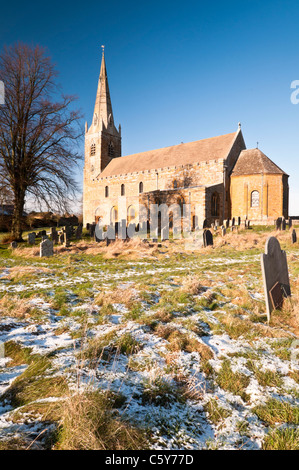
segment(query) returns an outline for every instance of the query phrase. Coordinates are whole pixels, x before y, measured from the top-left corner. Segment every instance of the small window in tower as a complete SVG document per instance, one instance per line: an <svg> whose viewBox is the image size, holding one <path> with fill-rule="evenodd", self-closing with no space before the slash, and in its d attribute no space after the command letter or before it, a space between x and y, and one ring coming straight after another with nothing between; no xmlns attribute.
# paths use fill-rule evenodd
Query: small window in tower
<svg viewBox="0 0 299 470"><path fill-rule="evenodd" d="M107 186L105 186L105 196L106 198L109 197L109 187Z"/></svg>
<svg viewBox="0 0 299 470"><path fill-rule="evenodd" d="M125 194L125 186L123 183L121 186L121 196L124 196Z"/></svg>
<svg viewBox="0 0 299 470"><path fill-rule="evenodd" d="M94 156L96 153L96 145L94 144L92 144L90 148L90 156Z"/></svg>
<svg viewBox="0 0 299 470"><path fill-rule="evenodd" d="M251 193L251 207L259 207L259 191L256 191L256 190Z"/></svg>
<svg viewBox="0 0 299 470"><path fill-rule="evenodd" d="M110 142L108 148L108 155L109 157L113 157L115 155L114 146L112 142Z"/></svg>
<svg viewBox="0 0 299 470"><path fill-rule="evenodd" d="M175 190L178 186L178 184L177 180L174 180L173 183L173 187Z"/></svg>
<svg viewBox="0 0 299 470"><path fill-rule="evenodd" d="M140 182L139 185L139 192L140 194L143 193L143 182Z"/></svg>

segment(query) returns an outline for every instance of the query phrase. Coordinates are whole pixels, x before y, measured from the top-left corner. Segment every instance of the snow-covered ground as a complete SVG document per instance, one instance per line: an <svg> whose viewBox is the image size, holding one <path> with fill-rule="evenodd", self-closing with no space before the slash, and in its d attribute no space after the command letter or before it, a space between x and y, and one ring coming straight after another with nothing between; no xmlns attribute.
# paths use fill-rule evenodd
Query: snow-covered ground
<svg viewBox="0 0 299 470"><path fill-rule="evenodd" d="M49 268L49 271L16 278L9 274L20 262L14 259L0 261L0 297L17 299L35 313L17 316L15 311L0 303L0 342L12 342L31 349L30 355L48 356L51 361L51 368L46 374L65 377L71 390L110 389L126 397L120 415L136 425L150 430L152 449L260 449L270 427L257 416L256 407L276 399L298 407L299 385L295 379L298 374L298 363L291 360L297 339L295 333L286 326L284 331L273 326L273 334L259 334L255 338L251 331L231 336L223 318L236 313L238 319L251 321L250 305L263 305L262 279L244 267L252 266L258 273L260 256L249 252L237 257L227 256L186 255L177 261L173 258L160 256L155 259L122 262L117 270L118 260L97 260L94 264L91 256L74 259L69 268L60 261L54 266L52 261L23 261L25 266ZM18 420L13 419L15 409L8 399L0 402L0 440L21 436L26 436L33 440L43 431L43 423L38 414L33 418L21 413ZM92 341L105 337L114 331L112 342L128 333L140 346L131 354L113 353L109 359L102 357L94 368L87 359L79 362L78 353ZM206 361L197 350L172 348L168 339L159 333L150 321L159 310L165 308L174 315L172 321L160 322L164 327L168 325L198 342L212 352L210 358ZM10 359L5 355L0 360L0 398L26 369L28 364L10 365ZM174 305L165 303L165 293L175 293L182 288L187 276L197 277L204 286L203 290ZM241 393L232 391L218 380L223 367L228 361L232 372L248 379ZM133 302L122 301L121 294L110 302L110 312L103 314L106 305L96 301L99 294L109 297L116 290L126 292L133 289ZM234 289L245 288L252 303L240 312L238 298L229 295L228 283L234 283ZM274 373L274 379L267 384L258 379L256 371ZM206 304L202 300L214 294L216 305ZM63 304L54 304L58 293L66 295ZM287 339L284 356L276 354L281 344ZM33 401L56 401L58 397L50 396ZM138 306L140 315L132 314L134 305ZM258 325L266 326L262 320L252 324L254 329ZM292 252L298 267L297 251ZM201 334L190 326L200 326ZM85 285L85 295L78 293ZM212 416L213 405L216 411L216 418ZM277 428L289 425L279 422ZM143 298L146 291L151 298ZM207 363L212 372L208 374Z"/></svg>

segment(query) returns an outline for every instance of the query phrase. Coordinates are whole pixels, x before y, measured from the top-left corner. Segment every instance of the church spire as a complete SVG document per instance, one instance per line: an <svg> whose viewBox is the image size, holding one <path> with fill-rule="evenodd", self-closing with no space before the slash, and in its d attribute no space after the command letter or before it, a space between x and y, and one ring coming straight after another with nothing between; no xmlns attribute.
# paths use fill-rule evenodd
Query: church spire
<svg viewBox="0 0 299 470"><path fill-rule="evenodd" d="M109 89L107 72L106 68L104 50L104 46L102 46L102 59L97 91L93 120L93 125L97 127L103 122L106 129L107 129L109 125L114 126L112 106Z"/></svg>

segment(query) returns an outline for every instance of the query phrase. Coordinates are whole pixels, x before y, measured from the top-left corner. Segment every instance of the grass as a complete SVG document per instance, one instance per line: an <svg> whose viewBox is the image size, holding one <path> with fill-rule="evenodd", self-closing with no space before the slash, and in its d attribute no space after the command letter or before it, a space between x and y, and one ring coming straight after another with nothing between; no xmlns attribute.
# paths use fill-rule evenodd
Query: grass
<svg viewBox="0 0 299 470"><path fill-rule="evenodd" d="M257 417L268 425L272 426L273 425L285 423L289 424L298 425L299 423L299 406L293 406L288 402L275 399L269 399L265 405L261 405L254 408L253 411L257 416Z"/></svg>
<svg viewBox="0 0 299 470"><path fill-rule="evenodd" d="M223 427L224 420L230 416L232 415L231 411L224 408L220 406L216 399L212 399L208 401L208 403L204 406L204 410L207 414L208 419L213 423L213 425L221 427L222 425Z"/></svg>
<svg viewBox="0 0 299 470"><path fill-rule="evenodd" d="M276 429L271 431L264 440L262 446L262 450L299 450L299 429L287 428L285 429Z"/></svg>
<svg viewBox="0 0 299 470"><path fill-rule="evenodd" d="M248 386L250 381L249 377L239 372L233 372L231 368L230 361L226 358L222 363L221 369L217 374L216 379L216 383L223 389L241 397L246 402L250 400L250 396L244 391Z"/></svg>
<svg viewBox="0 0 299 470"><path fill-rule="evenodd" d="M291 427L298 426L298 408L284 397L298 397L298 373L290 364L298 328L298 249L290 244L286 234L279 233L282 248L287 250L292 288L292 298L285 302L282 310L273 312L269 326L266 322L263 298L255 295L263 293L259 257L270 231L252 231L216 238L213 248L187 254L180 242L163 243L162 250L134 241L106 246L84 240L75 243L68 249L57 247L56 255L50 259L39 259L36 247L23 246L12 252L7 244L0 247L0 331L7 339L4 353L12 359L5 365L12 374L21 366L26 366L1 397L2 403L14 406L9 416L13 423L26 427L28 422L40 422L42 429L54 425L55 433L36 442L37 447L61 449L134 449L147 447L153 426L167 448L169 437L181 447L195 444L182 435L196 435L195 442L202 431L197 419L210 421L217 431L217 446L224 439L228 423L235 435L245 436L244 445L252 440L249 423L253 413L262 427L269 426L269 431L262 444L265 449L298 448L298 433ZM82 363L84 379L89 379L89 374L99 379L97 392L69 389L69 379L77 373L71 366L60 370L59 359L70 353L63 345L46 355L35 354L33 347L24 346L16 340L14 332L17 325L44 324L50 325L49 333L54 323L53 340L61 341L60 335L67 332L74 340L74 355ZM107 368L116 381L122 381L126 391L137 381L137 391L125 396L107 397L99 386ZM32 443L21 434L19 438L1 441L0 449L25 449ZM149 428L146 433L135 424L130 404L138 404L142 413L150 412L145 421ZM255 395L249 396L246 390L251 380L256 380L268 400L262 405L256 405ZM295 381L290 383L279 373L269 369L265 360L271 358L271 364L278 358L283 361L287 376ZM42 310L33 298L38 296L51 307ZM34 333L28 331L25 344L36 345ZM174 418L171 410L177 406L182 410ZM119 361L123 367L120 378L117 374ZM131 327L133 323L138 331L138 339ZM248 375L240 372L239 367L247 368ZM232 445L240 447L237 439Z"/></svg>
<svg viewBox="0 0 299 470"><path fill-rule="evenodd" d="M107 395L100 392L93 393L75 394L69 398L64 405L64 411L61 419L57 441L54 448L58 450L133 450L144 449L148 446L145 436L145 432L123 421L118 414L113 413L115 403Z"/></svg>

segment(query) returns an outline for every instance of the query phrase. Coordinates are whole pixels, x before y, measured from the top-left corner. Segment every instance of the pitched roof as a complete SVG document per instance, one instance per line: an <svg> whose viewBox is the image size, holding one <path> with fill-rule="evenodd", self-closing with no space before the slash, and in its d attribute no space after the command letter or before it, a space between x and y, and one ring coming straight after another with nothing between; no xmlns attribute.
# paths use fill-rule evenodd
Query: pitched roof
<svg viewBox="0 0 299 470"><path fill-rule="evenodd" d="M148 170L159 168L182 165L191 164L204 161L223 159L227 157L232 146L240 130L232 133L210 138L188 143L184 143L177 145L116 158L112 159L107 166L98 177L104 177Z"/></svg>
<svg viewBox="0 0 299 470"><path fill-rule="evenodd" d="M258 148L250 149L243 150L240 154L238 159L232 172L233 176L266 173L271 174L285 174L285 172L281 169L271 160Z"/></svg>

